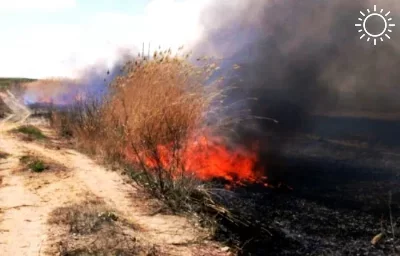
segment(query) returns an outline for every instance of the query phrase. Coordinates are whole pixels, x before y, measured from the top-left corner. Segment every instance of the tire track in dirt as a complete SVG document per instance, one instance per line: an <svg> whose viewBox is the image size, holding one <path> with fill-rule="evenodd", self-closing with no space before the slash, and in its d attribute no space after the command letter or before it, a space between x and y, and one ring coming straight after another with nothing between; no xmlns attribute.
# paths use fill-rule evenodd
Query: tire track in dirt
<svg viewBox="0 0 400 256"><path fill-rule="evenodd" d="M2 211L2 217L0 217L0 249L1 255L23 256L26 255L44 255L43 252L49 241L49 227L47 223L47 217L52 210L63 205L69 201L74 201L76 194L83 193L79 188L79 180L73 178L73 176L68 176L61 179L53 173L41 173L37 178L31 177L29 172L26 173L18 171L20 165L19 157L27 153L23 143L22 143L10 137L6 132L14 126L1 126L0 131L0 149L10 155L0 162L0 175L4 178L0 189L0 208Z"/></svg>

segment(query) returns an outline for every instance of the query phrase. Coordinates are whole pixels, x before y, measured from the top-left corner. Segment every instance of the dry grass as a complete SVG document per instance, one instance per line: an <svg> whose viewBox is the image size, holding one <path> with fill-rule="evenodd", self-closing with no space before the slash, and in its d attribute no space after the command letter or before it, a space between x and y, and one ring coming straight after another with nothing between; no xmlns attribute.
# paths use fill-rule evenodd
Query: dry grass
<svg viewBox="0 0 400 256"><path fill-rule="evenodd" d="M49 220L49 224L67 225L70 233L78 234L83 235L91 234L97 232L102 229L104 225L109 225L118 220L118 216L100 200L91 200L78 204L59 208L53 211Z"/></svg>
<svg viewBox="0 0 400 256"><path fill-rule="evenodd" d="M166 53L153 61L142 63L136 63L129 67L128 76L118 78L113 85L113 94L104 113L105 122L113 124L105 134L111 134L113 145L104 145L104 149L110 149L117 143L117 152L106 152L110 155L118 156L122 155L125 163L134 168L127 168L135 179L145 186L152 194L165 199L174 199L166 201L172 209L184 208L182 203L186 202L199 184L198 180L185 169L182 153L191 143L191 138L197 136L202 132L206 114L209 110L212 102L219 95L218 91L207 90L204 85L210 70L207 70L207 65L201 68L196 68L188 63L183 59L175 58L168 60L170 56ZM142 170L138 174L137 170Z"/></svg>
<svg viewBox="0 0 400 256"><path fill-rule="evenodd" d="M207 63L197 66L192 65L184 58L174 56L169 52L155 53L153 60L139 60L126 64L125 75L117 78L109 88L110 94L106 99L78 102L66 112L53 115L52 124L57 127L61 135L77 137L78 146L90 153L105 156L110 160L121 162L130 166L129 170L138 170L143 171L140 178L146 180L143 184L150 184L157 185L151 187L152 193L163 194L177 185L178 176L191 186L196 182L188 170L183 170L183 160L181 154L187 146L189 139L199 135L205 130L206 113L214 112L210 106L221 98L221 93L215 85L204 86L217 67L214 63ZM168 151L171 156L166 165L160 148L161 144ZM212 127L206 127L209 132Z"/></svg>
<svg viewBox="0 0 400 256"><path fill-rule="evenodd" d="M60 236L61 240L59 243L58 254L61 255L111 255L120 255L124 256L139 255L157 255L157 250L153 247L144 245L137 240L135 236L135 226L120 217L102 201L97 199L92 199L76 204L55 209L49 216L48 224L61 226L65 232Z"/></svg>

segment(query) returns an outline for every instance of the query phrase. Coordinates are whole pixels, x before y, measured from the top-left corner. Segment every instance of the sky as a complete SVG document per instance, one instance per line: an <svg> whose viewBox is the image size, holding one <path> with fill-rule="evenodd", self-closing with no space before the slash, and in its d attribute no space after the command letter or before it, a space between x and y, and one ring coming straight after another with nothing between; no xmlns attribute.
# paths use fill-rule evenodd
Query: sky
<svg viewBox="0 0 400 256"><path fill-rule="evenodd" d="M32 78L71 77L78 76L80 71L92 65L102 64L110 66L119 58L124 51L134 52L141 49L144 41L146 52L149 44L152 52L159 46L163 48L171 47L175 49L182 45L189 48L201 35L200 14L210 0L33 0L0 0L0 77L27 77Z"/></svg>

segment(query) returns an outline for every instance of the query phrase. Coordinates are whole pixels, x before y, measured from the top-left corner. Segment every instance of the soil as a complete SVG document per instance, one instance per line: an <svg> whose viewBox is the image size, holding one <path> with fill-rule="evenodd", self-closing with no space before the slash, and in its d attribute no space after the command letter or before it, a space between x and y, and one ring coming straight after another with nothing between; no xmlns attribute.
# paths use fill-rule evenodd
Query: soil
<svg viewBox="0 0 400 256"><path fill-rule="evenodd" d="M87 197L93 195L104 201L112 208L119 212L126 219L137 225L140 231L136 236L142 241L160 248L160 255L231 255L226 248L220 244L205 239L208 233L193 224L194 223L183 217L163 214L150 214L154 212L151 201L144 197L142 192L128 183L116 172L109 171L86 156L74 150L62 148L60 143L46 126L40 127L51 140L44 142L28 142L20 140L9 132L16 124L2 122L0 130L0 150L10 155L0 160L0 174L2 181L0 188L0 249L1 255L49 255L46 251L52 251L58 242L52 234L57 232L47 222L50 213L56 208L82 201ZM60 166L54 170L35 173L21 170L19 158L27 154L33 154L41 157L48 162L54 162L54 166ZM56 146L48 146L49 143Z"/></svg>

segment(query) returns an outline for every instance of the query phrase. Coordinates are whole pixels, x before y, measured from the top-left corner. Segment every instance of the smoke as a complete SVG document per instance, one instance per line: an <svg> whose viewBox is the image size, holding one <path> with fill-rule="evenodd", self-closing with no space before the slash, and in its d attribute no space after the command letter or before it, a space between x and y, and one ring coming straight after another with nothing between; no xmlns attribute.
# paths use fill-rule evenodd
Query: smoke
<svg viewBox="0 0 400 256"><path fill-rule="evenodd" d="M121 52L120 58L109 69L105 63L98 63L80 71L76 79L66 78L44 79L28 83L24 85L25 89L22 96L24 103L28 105L38 104L52 104L60 106L72 104L78 100L88 99L93 100L99 100L108 93L109 85L117 76L122 74L125 63L133 57L127 52Z"/></svg>
<svg viewBox="0 0 400 256"><path fill-rule="evenodd" d="M375 47L371 41L360 40L360 34L354 24L358 22L361 10L372 9L376 3L378 10L390 11L394 23L399 23L400 5L397 0L382 0L373 2L369 0L301 0L234 0L226 1L220 0L211 2L200 15L202 28L201 37L192 51L198 55L204 54L223 57L222 70L231 68L234 63L242 66L228 82L239 88L231 93L227 104L247 98L256 100L248 100L246 106L253 116L278 119L278 124L260 119L255 125L257 132L252 130L246 133L255 134L269 130L279 132L284 137L306 126L312 125L309 114L337 112L341 113L354 112L392 113L400 112L399 90L397 90L400 74L397 70L400 63L400 48L397 43L400 39L396 26L389 41L385 36ZM101 93L120 68L117 63L110 75L106 75L107 70L97 66L84 71L78 81L65 81L67 90L59 90L55 93L47 93L44 88L27 90L25 97L28 103L47 95L59 101L65 99L68 103L78 90L85 90L96 95ZM372 31L379 31L382 21L378 19L370 23ZM189 3L183 10L191 10ZM178 18L175 24L182 23ZM56 88L60 86L47 86Z"/></svg>
<svg viewBox="0 0 400 256"><path fill-rule="evenodd" d="M170 48L174 50L183 45L189 48L201 33L199 23L200 11L209 0L151 0L142 7L126 3L127 7L138 9L133 14L130 9L124 10L117 10L126 4L118 4L106 11L103 10L104 6L95 7L91 9L86 18L81 20L77 24L76 20L65 20L66 24L25 24L22 31L18 30L18 36L5 37L5 47L0 48L0 53L7 64L0 68L0 71L9 76L15 76L45 78L51 76L72 76L77 79L44 79L28 85L24 98L25 103L53 102L57 104L70 104L78 94L84 93L96 96L100 96L106 91L107 85L116 75L120 67L127 59L121 49L129 49L129 53L136 54L144 48L145 54L149 54L160 47L164 50ZM19 47L21 42L28 42L29 46ZM20 61L16 56L24 56L24 60ZM112 67L105 64L117 63ZM78 10L83 7L77 6ZM86 13L87 10L80 10ZM103 60L104 64L98 61ZM110 74L106 75L109 69Z"/></svg>
<svg viewBox="0 0 400 256"><path fill-rule="evenodd" d="M282 151L291 145L292 140L299 132L315 130L320 124L314 114L365 115L381 115L391 113L400 114L399 88L400 74L398 70L400 62L399 32L397 28L400 23L400 3L395 0L382 0L378 1L360 0L250 0L246 1L235 0L231 1L219 1L209 6L203 14L204 35L193 52L201 54L205 53L223 57L222 70L232 69L233 64L237 64L241 67L230 79L226 79L228 85L233 85L237 88L228 95L228 104L248 99L241 108L248 109L254 121L245 120L234 127L235 134L232 138L234 142L251 147L254 140L259 142L260 165L267 166L269 178L280 180L282 167L285 163ZM378 11L384 9L384 15L389 11L395 25L389 39L384 36L382 42L378 39L377 45L373 46L373 41L360 40L362 33L357 32L360 28L355 26L361 16L360 11L367 13L367 8L372 11L376 3ZM382 19L371 19L368 27L374 35L382 31ZM275 118L279 123L273 122L263 117ZM238 109L232 109L231 114L236 115ZM324 129L335 129L335 127L324 127Z"/></svg>
<svg viewBox="0 0 400 256"><path fill-rule="evenodd" d="M378 39L377 46L373 45L372 41L360 40L359 28L355 26L361 16L360 11L367 13L367 8L372 11L376 3L378 11L385 9L384 15L389 11L394 23L400 23L400 2L392 0L383 1L339 0L324 1L320 0L255 0L219 1L209 6L203 15L204 36L195 48L197 53L209 53L225 57L223 67L228 68L238 63L241 67L229 83L234 83L238 89L230 95L231 101L245 97L259 99L247 102L252 115L258 117L269 117L279 120L278 124L260 119L256 124L256 131L250 130L248 122L241 132L246 141L250 135L258 138L266 136L265 130L272 131L278 140L276 148L290 135L294 134L299 129L312 125L311 115L317 113L343 113L358 112L381 113L400 113L399 89L400 73L398 69L400 63L399 32L394 28L389 40L383 35L383 43ZM368 26L372 33L382 30L382 19L372 19Z"/></svg>

